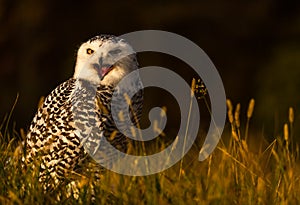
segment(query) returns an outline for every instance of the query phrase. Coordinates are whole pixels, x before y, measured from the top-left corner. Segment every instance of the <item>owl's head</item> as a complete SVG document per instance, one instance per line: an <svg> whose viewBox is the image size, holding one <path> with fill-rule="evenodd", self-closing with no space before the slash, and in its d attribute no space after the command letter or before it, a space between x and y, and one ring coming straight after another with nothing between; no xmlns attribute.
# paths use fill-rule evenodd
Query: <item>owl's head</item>
<svg viewBox="0 0 300 205"><path fill-rule="evenodd" d="M101 35L93 38L82 44L79 48L77 53L77 57L74 75L74 79L83 79L88 81L94 84L100 85L115 85L126 75L132 71L138 68L138 64L136 59L136 55L134 51L130 45L123 39L110 35Z"/></svg>

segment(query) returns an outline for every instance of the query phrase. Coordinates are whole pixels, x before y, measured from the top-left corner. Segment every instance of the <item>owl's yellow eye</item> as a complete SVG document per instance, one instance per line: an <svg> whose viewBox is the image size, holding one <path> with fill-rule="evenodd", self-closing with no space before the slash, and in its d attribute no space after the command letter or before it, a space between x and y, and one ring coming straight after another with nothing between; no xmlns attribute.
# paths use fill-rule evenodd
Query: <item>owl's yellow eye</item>
<svg viewBox="0 0 300 205"><path fill-rule="evenodd" d="M93 50L89 48L85 51L88 52L86 53L90 55L94 53L94 50Z"/></svg>

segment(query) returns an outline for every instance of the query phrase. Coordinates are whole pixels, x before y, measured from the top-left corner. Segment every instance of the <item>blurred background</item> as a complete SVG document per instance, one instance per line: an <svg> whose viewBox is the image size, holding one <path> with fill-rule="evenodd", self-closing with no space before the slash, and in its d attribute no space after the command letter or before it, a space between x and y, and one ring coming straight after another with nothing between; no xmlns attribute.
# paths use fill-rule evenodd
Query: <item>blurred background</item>
<svg viewBox="0 0 300 205"><path fill-rule="evenodd" d="M242 103L242 115L246 117L246 112L249 100L254 97L256 104L252 124L258 131L266 132L266 135L274 135L281 131L283 122L287 121L288 106L294 106L296 113L296 124L299 120L300 96L299 90L300 83L300 1L276 1L272 0L258 1L215 1L140 1L136 0L120 1L84 1L66 0L62 1L28 0L18 1L0 0L0 120L10 111L18 92L19 98L12 117L17 129L22 128L27 129L36 111L39 98L46 95L59 84L72 76L75 62L76 50L81 43L98 34L110 34L119 35L138 30L153 29L174 32L187 38L194 42L204 50L214 63L219 72L224 84L227 97L235 103ZM193 77L200 78L193 74L185 64L170 56L153 53L143 53L138 56L141 66L152 65L165 66L185 76L186 81L190 81ZM171 96L166 95L162 98L152 92L147 99L149 105L159 104L164 105L173 100ZM177 107L176 103L172 102L170 106Z"/></svg>

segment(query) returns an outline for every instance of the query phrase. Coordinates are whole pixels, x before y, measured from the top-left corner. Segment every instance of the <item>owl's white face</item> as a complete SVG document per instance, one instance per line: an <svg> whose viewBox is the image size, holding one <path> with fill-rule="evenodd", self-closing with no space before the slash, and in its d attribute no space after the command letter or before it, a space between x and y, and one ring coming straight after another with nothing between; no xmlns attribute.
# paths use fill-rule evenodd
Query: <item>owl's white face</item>
<svg viewBox="0 0 300 205"><path fill-rule="evenodd" d="M127 74L134 70L138 67L136 59L135 53L130 45L122 39L112 36L97 36L82 44L79 49L77 55L77 59L75 69L74 78L79 79L83 79L97 85L115 85Z"/></svg>

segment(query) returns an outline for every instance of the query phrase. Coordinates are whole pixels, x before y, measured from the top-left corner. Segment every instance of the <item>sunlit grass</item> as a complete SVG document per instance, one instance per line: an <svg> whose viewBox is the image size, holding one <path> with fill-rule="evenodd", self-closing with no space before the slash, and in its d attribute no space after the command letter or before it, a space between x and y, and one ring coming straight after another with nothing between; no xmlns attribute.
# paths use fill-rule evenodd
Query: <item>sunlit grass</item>
<svg viewBox="0 0 300 205"><path fill-rule="evenodd" d="M119 175L110 171L104 171L100 184L93 188L95 197L94 201L91 192L91 179L84 178L80 179L78 184L79 190L78 199L69 194L70 190L65 186L61 186L51 191L45 193L37 178L38 168L33 170L22 168L21 163L21 158L24 153L21 144L24 133L9 129L9 116L5 119L1 126L0 141L0 204L74 204L78 203L85 204L95 203L100 204L300 204L300 180L299 152L297 144L293 143L294 111L291 107L287 116L287 123L282 126L282 134L274 137L267 145L265 140L252 140L260 138L251 131L251 123L254 106L254 101L250 101L248 112L241 117L241 105L234 106L228 99L228 119L227 128L223 134L222 139L215 151L203 162L198 161L198 153L200 149L200 145L195 144L191 151L185 156L183 160L171 168L161 173L149 176L139 177ZM56 196L60 195L59 202ZM245 122L241 120L246 118Z"/></svg>

